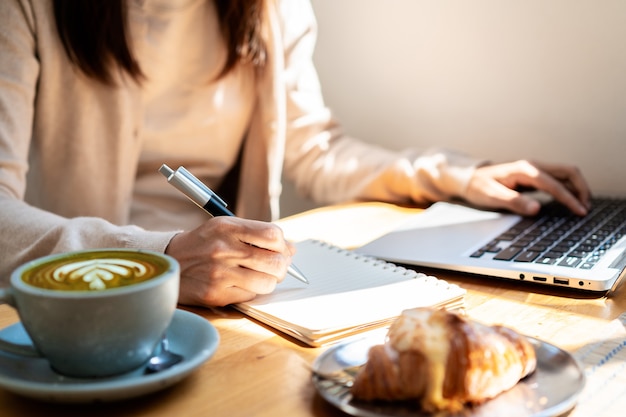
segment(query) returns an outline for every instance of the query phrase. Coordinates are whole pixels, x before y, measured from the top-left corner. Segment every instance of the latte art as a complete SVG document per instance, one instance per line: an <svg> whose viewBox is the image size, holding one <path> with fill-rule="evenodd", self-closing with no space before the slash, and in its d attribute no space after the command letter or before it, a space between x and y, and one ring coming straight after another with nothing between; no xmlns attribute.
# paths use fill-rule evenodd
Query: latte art
<svg viewBox="0 0 626 417"><path fill-rule="evenodd" d="M25 272L22 277L23 281L31 285L46 289L84 291L99 291L138 283L160 275L167 270L169 264L149 254L137 252L132 254L112 252L100 252L89 256L62 258L52 262L44 264Z"/></svg>
<svg viewBox="0 0 626 417"><path fill-rule="evenodd" d="M116 279L130 278L134 277L135 282L140 281L149 274L147 266L136 261L120 259L97 259L77 262L65 265L53 271L52 278L58 282L64 282L81 280L88 284L89 290L102 290L107 288L107 282L112 282Z"/></svg>

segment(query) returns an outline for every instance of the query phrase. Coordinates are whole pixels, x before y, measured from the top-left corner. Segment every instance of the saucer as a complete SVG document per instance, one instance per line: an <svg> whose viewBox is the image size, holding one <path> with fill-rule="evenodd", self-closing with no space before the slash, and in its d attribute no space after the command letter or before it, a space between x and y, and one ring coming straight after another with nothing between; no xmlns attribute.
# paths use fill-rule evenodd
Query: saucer
<svg viewBox="0 0 626 417"><path fill-rule="evenodd" d="M144 374L144 367L122 375L103 378L74 378L58 374L51 369L47 360L43 358L24 357L0 351L0 387L17 394L35 399L52 402L75 403L104 402L121 400L142 395L166 388L180 381L213 356L219 343L219 335L216 329L205 319L195 314L182 310L176 310L167 332L171 351L184 355L184 360L168 369L152 374ZM32 343L20 322L0 330L0 338L16 343L28 345Z"/></svg>

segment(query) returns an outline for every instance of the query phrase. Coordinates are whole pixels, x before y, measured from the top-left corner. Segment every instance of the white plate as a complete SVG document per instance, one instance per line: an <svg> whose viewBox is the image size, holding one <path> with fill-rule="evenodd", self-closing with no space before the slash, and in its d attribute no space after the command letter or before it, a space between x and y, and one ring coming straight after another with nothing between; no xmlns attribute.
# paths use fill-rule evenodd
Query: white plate
<svg viewBox="0 0 626 417"><path fill-rule="evenodd" d="M512 389L479 406L465 409L460 414L438 413L435 417L452 417L456 416L471 417L550 417L562 415L574 407L585 382L584 374L579 364L569 353L543 341L528 337L537 352L537 368L534 373L521 381ZM323 398L336 407L353 416L368 417L434 417L430 414L426 414L415 407L400 403L373 403L354 400L346 387L319 377L313 373L314 385ZM327 374L340 369L363 364L366 360L369 347L382 342L381 336L360 339L331 347L317 358L313 364L313 370L322 374Z"/></svg>
<svg viewBox="0 0 626 417"><path fill-rule="evenodd" d="M31 358L0 352L0 387L21 395L46 401L76 403L108 401L115 401L138 396L166 388L180 381L214 355L219 342L218 331L205 319L195 314L182 310L176 310L172 322L167 331L170 349L184 356L184 360L170 368L157 373L145 374L143 368L118 376L94 379L65 377L54 372L45 358ZM32 344L29 337L20 322L0 330L0 338L22 344Z"/></svg>

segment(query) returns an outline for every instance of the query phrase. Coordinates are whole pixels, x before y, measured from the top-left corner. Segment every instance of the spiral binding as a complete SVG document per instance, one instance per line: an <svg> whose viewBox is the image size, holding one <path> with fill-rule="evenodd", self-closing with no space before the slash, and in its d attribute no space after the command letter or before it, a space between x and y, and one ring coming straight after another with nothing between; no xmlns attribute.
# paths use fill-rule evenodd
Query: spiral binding
<svg viewBox="0 0 626 417"><path fill-rule="evenodd" d="M431 275L427 275L423 273L394 264L394 263L379 259L369 255L362 254L336 246L334 244L317 239L312 239L312 242L319 245L327 248L339 254L343 254L367 264L370 263L372 267L376 267L386 271L390 270L395 273L401 274L407 277L416 279L421 281L425 284L450 288L459 287L455 284L451 284L446 281Z"/></svg>

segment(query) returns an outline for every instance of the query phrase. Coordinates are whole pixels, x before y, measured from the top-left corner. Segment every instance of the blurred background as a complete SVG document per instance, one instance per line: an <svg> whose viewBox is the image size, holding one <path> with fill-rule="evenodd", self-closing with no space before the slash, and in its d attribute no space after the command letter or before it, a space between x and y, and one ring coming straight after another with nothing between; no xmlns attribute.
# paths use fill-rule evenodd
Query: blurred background
<svg viewBox="0 0 626 417"><path fill-rule="evenodd" d="M326 102L351 136L393 148L442 146L461 150L469 154L501 162L523 158L551 161L564 161L579 165L596 194L626 196L626 6L624 0L339 0L311 0L318 20L319 32L315 60ZM316 206L297 195L290 183L286 184L281 214L285 216Z"/></svg>

